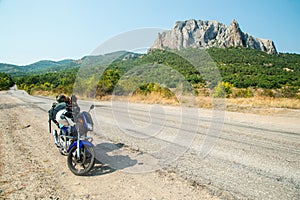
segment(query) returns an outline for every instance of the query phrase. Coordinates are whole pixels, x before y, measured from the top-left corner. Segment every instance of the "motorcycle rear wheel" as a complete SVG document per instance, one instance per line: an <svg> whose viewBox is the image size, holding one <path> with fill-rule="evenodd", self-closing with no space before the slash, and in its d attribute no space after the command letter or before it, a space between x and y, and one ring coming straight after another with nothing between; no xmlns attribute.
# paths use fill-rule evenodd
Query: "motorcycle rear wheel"
<svg viewBox="0 0 300 200"><path fill-rule="evenodd" d="M68 166L72 173L78 176L82 176L87 174L94 166L95 162L95 155L93 147L85 146L87 145L82 145L81 149L80 150L80 156L78 156L77 147L78 146L75 146L69 151L67 159Z"/></svg>

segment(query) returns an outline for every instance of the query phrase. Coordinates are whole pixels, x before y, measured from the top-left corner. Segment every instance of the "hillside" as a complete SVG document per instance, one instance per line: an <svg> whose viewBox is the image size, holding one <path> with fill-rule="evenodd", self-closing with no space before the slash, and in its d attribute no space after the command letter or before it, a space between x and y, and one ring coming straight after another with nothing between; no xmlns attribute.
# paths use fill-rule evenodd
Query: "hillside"
<svg viewBox="0 0 300 200"><path fill-rule="evenodd" d="M271 55L264 52L246 48L229 48L223 49L215 48L211 48L207 50L207 51L216 62L221 72L223 80L231 83L235 86L241 88L251 87L272 89L275 88L280 88L286 86L293 86L299 88L300 84L300 55L296 54L278 53L280 54Z"/></svg>
<svg viewBox="0 0 300 200"><path fill-rule="evenodd" d="M75 60L67 59L66 60L58 61L59 62L54 61L46 60L39 61L35 63L23 66L0 63L0 72L4 72L9 74L14 77L29 74L39 74L49 72L54 72L58 71L75 67L79 66L78 65Z"/></svg>
<svg viewBox="0 0 300 200"><path fill-rule="evenodd" d="M135 88L137 83L143 84L139 89L147 89L147 81L156 80L160 85L164 85L168 88L177 88L181 76L196 90L203 88L208 88L212 89L216 87L217 83L208 82L197 69L194 68L190 63L171 51L153 50L144 55L133 56L126 60L124 56L118 58L113 56L105 61L99 57L88 65L81 65L79 76L77 76L77 70L65 70L55 73L50 73L35 75L30 75L17 80L18 85L30 92L31 89L46 90L55 92L59 91L63 91L68 93L72 92L73 85L76 79L75 87L78 92L88 96L102 95L111 95L117 82L118 84L118 90L116 94L128 94L128 85L132 84ZM286 97L295 97L299 94L300 82L300 55L294 54L268 54L264 52L252 49L230 47L232 48L211 48L206 51L210 56L219 70L222 77L222 81L230 83L233 87L237 88L270 89L277 90L279 96ZM186 53L191 55L203 50L193 49L185 49ZM152 71L145 71L145 65L152 65Z"/></svg>
<svg viewBox="0 0 300 200"><path fill-rule="evenodd" d="M85 56L82 58L77 60L67 59L59 61L43 60L24 66L0 63L0 72L9 74L13 77L18 77L27 75L40 74L55 72L73 69L77 71L78 68L86 66L94 66L109 63L114 60L121 59L134 58L139 56L139 54L132 53L124 51L120 51L118 52L114 52L109 54L93 56Z"/></svg>

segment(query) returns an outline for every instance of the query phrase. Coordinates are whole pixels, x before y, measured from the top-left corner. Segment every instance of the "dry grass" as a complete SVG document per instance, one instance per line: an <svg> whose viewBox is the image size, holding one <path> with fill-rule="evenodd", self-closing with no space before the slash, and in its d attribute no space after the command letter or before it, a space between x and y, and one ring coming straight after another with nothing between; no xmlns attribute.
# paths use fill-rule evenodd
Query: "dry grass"
<svg viewBox="0 0 300 200"><path fill-rule="evenodd" d="M180 104L178 99L176 98L164 98L158 94L156 93L150 93L152 94L142 95L123 96L116 96L108 95L97 99L97 100L106 101L112 101L110 100L119 101L126 101L134 103L140 103L153 104L172 105L177 106Z"/></svg>
<svg viewBox="0 0 300 200"><path fill-rule="evenodd" d="M285 109L300 109L300 99L286 98L276 98L259 96L255 96L250 98L227 98L222 100L226 103L226 111L241 112L255 113L266 114L271 114L280 112L280 110ZM109 95L96 100L107 101L116 100L121 101L125 101L137 103L158 104L167 105L192 107L212 109L213 98L205 96L181 96L170 98L165 98L157 93L152 93L147 95L141 95L139 94L131 96L115 96ZM53 96L54 94L39 91L34 93L34 95ZM81 99L87 99L89 98L78 97Z"/></svg>
<svg viewBox="0 0 300 200"><path fill-rule="evenodd" d="M134 95L129 98L129 101L132 102L144 103L153 104L171 105L179 105L179 100L175 97L169 98L165 98L160 95L157 93L149 93L151 94L143 95Z"/></svg>
<svg viewBox="0 0 300 200"><path fill-rule="evenodd" d="M34 91L31 91L31 95L38 96L44 96L55 97L57 94L52 93L54 92L48 91L36 90L32 90Z"/></svg>
<svg viewBox="0 0 300 200"><path fill-rule="evenodd" d="M258 108L281 108L296 109L300 109L300 99L282 98L261 97L253 97L251 98L245 98L227 99L228 105L239 105L247 107Z"/></svg>
<svg viewBox="0 0 300 200"><path fill-rule="evenodd" d="M284 109L300 109L300 99L282 98L260 97L253 97L251 98L245 98L227 99L227 110L231 111L244 112L256 113L267 114L274 114L280 112Z"/></svg>
<svg viewBox="0 0 300 200"><path fill-rule="evenodd" d="M226 102L226 111L241 112L253 113L266 114L274 114L280 112L285 109L300 109L300 99L284 98L259 97L253 97L249 98L228 98L223 100ZM213 99L209 97L196 97L197 101L197 107L204 108L212 108L212 101Z"/></svg>
<svg viewBox="0 0 300 200"><path fill-rule="evenodd" d="M239 112L253 113L260 114L274 114L279 113L287 109L300 109L300 99L279 98L263 97L253 97L249 98L233 98L221 99L226 105L226 111ZM157 95L149 95L145 96L139 95L140 96L124 97L114 97L113 100L127 101L140 103L157 104L168 105L172 105L176 106L180 105L188 107L193 107L210 109L213 108L213 102L215 99L208 97L183 96L178 100L162 98ZM106 96L105 100L111 100L111 97L107 98Z"/></svg>

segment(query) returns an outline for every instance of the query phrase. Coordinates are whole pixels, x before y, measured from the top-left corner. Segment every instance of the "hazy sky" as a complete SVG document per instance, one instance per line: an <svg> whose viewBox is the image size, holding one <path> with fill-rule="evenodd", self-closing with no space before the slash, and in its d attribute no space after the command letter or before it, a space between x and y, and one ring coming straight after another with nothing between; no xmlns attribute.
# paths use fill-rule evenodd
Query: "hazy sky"
<svg viewBox="0 0 300 200"><path fill-rule="evenodd" d="M243 31L255 37L270 39L274 41L276 47L279 52L300 53L300 0L253 0L249 1L233 0L215 0L211 1L203 0L183 0L179 1L173 0L109 0L104 1L98 0L18 0L0 0L0 63L7 63L25 65L44 59L53 60L60 60L68 58L77 59L89 54L101 44L112 37L125 32L137 29L148 28L171 29L176 21L182 21L190 19L205 20L216 20L228 26L232 19L236 19Z"/></svg>

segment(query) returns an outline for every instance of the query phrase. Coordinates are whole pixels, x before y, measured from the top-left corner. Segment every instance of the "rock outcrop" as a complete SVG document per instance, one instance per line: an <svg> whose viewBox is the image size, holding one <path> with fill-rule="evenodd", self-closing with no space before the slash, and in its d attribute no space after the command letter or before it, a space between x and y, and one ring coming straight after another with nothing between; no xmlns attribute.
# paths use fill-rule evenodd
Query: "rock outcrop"
<svg viewBox="0 0 300 200"><path fill-rule="evenodd" d="M220 47L222 48L234 46L238 47L238 46L256 49L259 50L264 51L270 54L274 54L278 53L272 40L255 38L248 34L241 31L240 27L236 20L232 20L231 24L228 26L225 25L216 21L207 21L195 20L191 19L193 20L181 21L176 22L172 30L167 31L162 33L158 33L158 36L155 41L151 49L167 49L200 48Z"/></svg>

